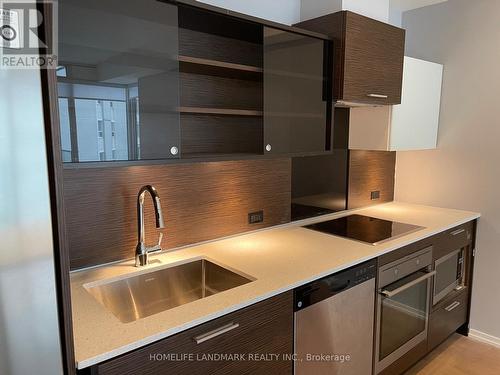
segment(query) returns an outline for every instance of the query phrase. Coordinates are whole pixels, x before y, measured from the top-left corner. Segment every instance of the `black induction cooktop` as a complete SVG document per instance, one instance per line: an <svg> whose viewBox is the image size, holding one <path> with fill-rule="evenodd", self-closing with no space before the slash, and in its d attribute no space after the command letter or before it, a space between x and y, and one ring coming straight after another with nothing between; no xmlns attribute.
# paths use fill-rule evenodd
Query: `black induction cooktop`
<svg viewBox="0 0 500 375"><path fill-rule="evenodd" d="M419 226L360 215L351 215L336 219L305 226L304 228L351 239L375 245L388 240L405 235L424 228Z"/></svg>

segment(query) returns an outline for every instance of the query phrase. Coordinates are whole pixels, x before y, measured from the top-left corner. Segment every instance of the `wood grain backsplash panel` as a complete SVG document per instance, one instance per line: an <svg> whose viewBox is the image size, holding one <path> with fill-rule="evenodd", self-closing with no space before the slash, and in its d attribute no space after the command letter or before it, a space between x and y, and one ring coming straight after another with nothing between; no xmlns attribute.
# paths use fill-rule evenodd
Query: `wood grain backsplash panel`
<svg viewBox="0 0 500 375"><path fill-rule="evenodd" d="M151 184L157 188L161 199L165 223L163 247L167 249L284 223L290 221L291 177L291 159L284 159L195 163L190 164L134 166L99 168L65 169L64 174L64 202L67 218L67 232L70 252L71 270L119 260L133 258L137 239L137 225L136 202L137 193L142 185ZM147 197L145 207L146 229L146 243L156 243L159 234L154 225L154 215L151 200ZM248 225L248 213L264 209L264 223Z"/></svg>
<svg viewBox="0 0 500 375"><path fill-rule="evenodd" d="M181 114L182 135L181 144L182 154L212 153L225 153L229 154L242 153L249 153L258 154L263 152L263 121L262 117L247 116L236 117L227 115L223 116L199 114Z"/></svg>
<svg viewBox="0 0 500 375"><path fill-rule="evenodd" d="M393 201L394 197L394 184L396 152L376 151L369 151L351 150L349 160L348 209L357 208L374 204ZM371 191L380 191L380 198L375 200L371 200Z"/></svg>
<svg viewBox="0 0 500 375"><path fill-rule="evenodd" d="M262 111L263 107L263 82L255 80L247 80L199 74L180 73L180 98L181 106L202 107L212 107L228 109L241 109Z"/></svg>

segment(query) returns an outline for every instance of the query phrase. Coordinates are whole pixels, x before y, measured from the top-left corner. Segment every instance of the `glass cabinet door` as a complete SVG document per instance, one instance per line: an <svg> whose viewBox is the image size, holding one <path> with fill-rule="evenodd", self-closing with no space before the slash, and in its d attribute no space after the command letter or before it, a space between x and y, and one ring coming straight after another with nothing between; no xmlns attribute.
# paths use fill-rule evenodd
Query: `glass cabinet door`
<svg viewBox="0 0 500 375"><path fill-rule="evenodd" d="M264 145L265 153L301 154L320 154L331 149L331 118L332 114L331 85L330 77L332 70L329 51L330 43L324 40L267 27L264 27Z"/></svg>
<svg viewBox="0 0 500 375"><path fill-rule="evenodd" d="M179 88L177 6L150 0L141 1L131 0L59 0L59 66L57 71L62 155L63 161L71 163L129 160L178 158L180 153Z"/></svg>

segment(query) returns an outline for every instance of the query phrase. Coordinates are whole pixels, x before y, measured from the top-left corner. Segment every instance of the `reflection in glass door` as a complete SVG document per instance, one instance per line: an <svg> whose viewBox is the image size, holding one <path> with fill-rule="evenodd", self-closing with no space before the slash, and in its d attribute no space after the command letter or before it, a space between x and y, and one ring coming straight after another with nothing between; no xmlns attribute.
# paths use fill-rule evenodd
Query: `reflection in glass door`
<svg viewBox="0 0 500 375"><path fill-rule="evenodd" d="M59 0L59 56L60 66L57 70L62 158L64 162L95 162L128 160L177 158L180 141L179 95L178 30L177 6L152 0L138 2L134 0L113 0L99 1Z"/></svg>
<svg viewBox="0 0 500 375"><path fill-rule="evenodd" d="M115 87L106 87L103 91L101 86L59 83L59 104L62 154L64 162L109 161L134 159L134 155L129 154L135 150L129 148L129 125L127 121L127 104L125 100L127 96L127 90ZM95 97L89 98L82 97L90 91ZM71 96L65 96L68 92ZM112 98L107 100L101 98Z"/></svg>

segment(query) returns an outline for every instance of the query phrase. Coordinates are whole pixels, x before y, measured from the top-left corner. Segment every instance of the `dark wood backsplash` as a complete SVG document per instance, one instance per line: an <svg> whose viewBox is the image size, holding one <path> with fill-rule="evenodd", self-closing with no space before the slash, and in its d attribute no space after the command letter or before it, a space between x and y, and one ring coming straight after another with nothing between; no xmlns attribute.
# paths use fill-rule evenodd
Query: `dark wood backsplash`
<svg viewBox="0 0 500 375"><path fill-rule="evenodd" d="M375 204L392 201L394 198L394 184L396 152L351 150L349 160L348 209L352 209ZM380 191L380 197L375 200L371 200L371 191Z"/></svg>
<svg viewBox="0 0 500 375"><path fill-rule="evenodd" d="M71 270L133 257L137 238L136 196L139 189L144 184L153 184L159 190L165 221L163 248L171 248L288 222L290 218L291 180L291 161L287 158L280 159L193 163L189 164L109 167L105 168L77 168L64 170L64 204L67 215L66 228L69 242ZM146 201L146 237L148 243L156 243L159 233L154 227L154 215L149 197ZM249 225L247 213L264 210L264 223Z"/></svg>

